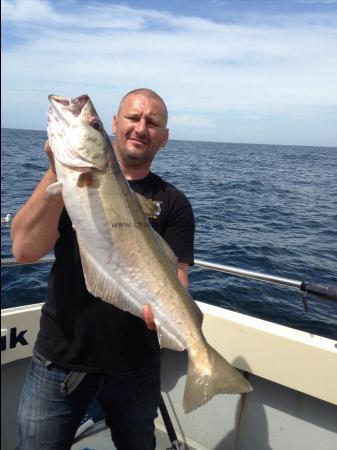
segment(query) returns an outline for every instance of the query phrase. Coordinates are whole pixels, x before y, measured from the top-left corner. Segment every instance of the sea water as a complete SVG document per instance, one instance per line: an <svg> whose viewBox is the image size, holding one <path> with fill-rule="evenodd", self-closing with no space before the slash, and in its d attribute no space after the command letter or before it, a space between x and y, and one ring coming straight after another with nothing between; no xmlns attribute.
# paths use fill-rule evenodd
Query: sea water
<svg viewBox="0 0 337 450"><path fill-rule="evenodd" d="M159 152L153 164L153 171L185 193L191 202L196 220L195 257L200 259L301 281L337 284L337 147L310 147L183 141L171 140L167 147ZM331 338L337 338L337 304L309 296L309 311L304 312L301 291L269 283L254 281L192 266L190 270L190 290L194 298L218 306ZM14 214L28 198L49 165L42 146L47 136L45 131L2 129L1 215ZM34 265L2 268L2 308L44 301L50 265ZM1 258L11 256L11 245L8 225L3 224L1 231Z"/></svg>

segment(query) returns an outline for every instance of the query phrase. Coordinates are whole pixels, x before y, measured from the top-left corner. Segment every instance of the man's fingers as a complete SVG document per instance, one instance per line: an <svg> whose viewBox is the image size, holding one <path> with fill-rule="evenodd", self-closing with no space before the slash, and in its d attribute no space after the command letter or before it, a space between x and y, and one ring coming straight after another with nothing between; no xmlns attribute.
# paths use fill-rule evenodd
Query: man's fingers
<svg viewBox="0 0 337 450"><path fill-rule="evenodd" d="M143 318L149 330L153 331L156 330L156 324L155 326L154 316L151 307L148 305L144 305L143 308Z"/></svg>

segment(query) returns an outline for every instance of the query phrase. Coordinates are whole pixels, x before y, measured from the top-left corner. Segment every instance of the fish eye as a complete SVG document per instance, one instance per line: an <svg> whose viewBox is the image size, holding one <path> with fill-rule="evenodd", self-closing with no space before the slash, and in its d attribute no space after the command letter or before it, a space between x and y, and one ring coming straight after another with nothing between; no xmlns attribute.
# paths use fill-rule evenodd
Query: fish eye
<svg viewBox="0 0 337 450"><path fill-rule="evenodd" d="M103 126L101 122L98 120L93 120L90 124L93 128L99 131L103 130Z"/></svg>

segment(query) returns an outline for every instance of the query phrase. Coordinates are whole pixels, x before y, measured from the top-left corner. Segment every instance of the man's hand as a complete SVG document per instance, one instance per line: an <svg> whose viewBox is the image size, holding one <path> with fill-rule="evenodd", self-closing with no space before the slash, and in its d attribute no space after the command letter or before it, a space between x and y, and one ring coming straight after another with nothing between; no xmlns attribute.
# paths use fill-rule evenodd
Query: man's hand
<svg viewBox="0 0 337 450"><path fill-rule="evenodd" d="M56 176L56 172L54 158L53 153L48 141L47 139L44 145L44 148L49 160L50 164L50 169Z"/></svg>
<svg viewBox="0 0 337 450"><path fill-rule="evenodd" d="M153 331L156 330L156 324L155 326L154 316L151 307L148 305L144 305L143 308L143 318L149 330Z"/></svg>

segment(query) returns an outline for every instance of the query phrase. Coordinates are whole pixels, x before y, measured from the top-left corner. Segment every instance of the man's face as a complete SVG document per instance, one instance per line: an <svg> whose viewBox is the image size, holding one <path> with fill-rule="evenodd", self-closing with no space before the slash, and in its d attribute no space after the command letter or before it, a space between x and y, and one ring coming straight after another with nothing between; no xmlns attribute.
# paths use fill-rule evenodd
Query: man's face
<svg viewBox="0 0 337 450"><path fill-rule="evenodd" d="M116 136L114 147L118 158L125 166L140 166L150 163L159 149L166 145L168 138L168 129L166 128L164 107L159 100L139 94L132 94L125 99L118 114L114 116L112 129Z"/></svg>

